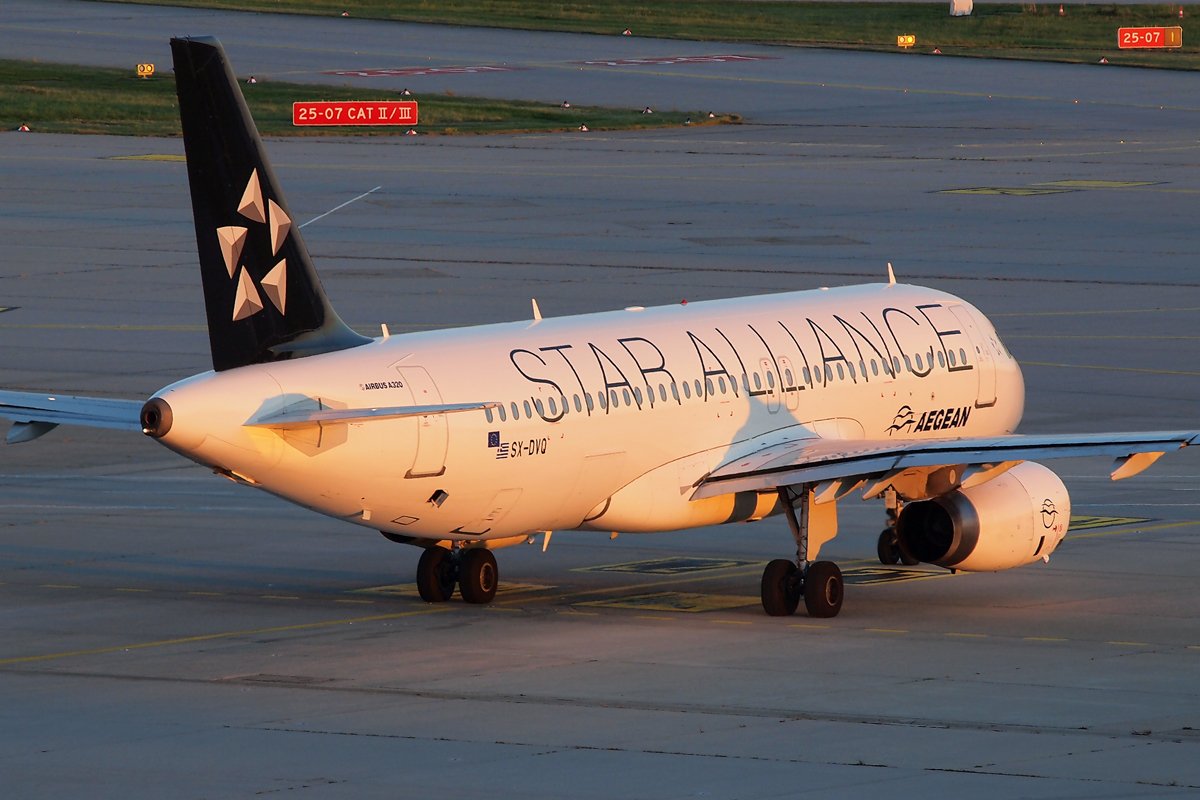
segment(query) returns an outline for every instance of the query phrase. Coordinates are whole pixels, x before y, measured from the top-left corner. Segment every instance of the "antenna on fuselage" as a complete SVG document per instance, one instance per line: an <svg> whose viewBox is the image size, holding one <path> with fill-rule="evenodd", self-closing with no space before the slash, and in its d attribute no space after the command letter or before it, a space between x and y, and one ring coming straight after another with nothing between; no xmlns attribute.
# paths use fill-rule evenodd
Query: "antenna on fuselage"
<svg viewBox="0 0 1200 800"><path fill-rule="evenodd" d="M888 285L892 286L896 284L896 280L894 272L892 263L887 261L888 281Z"/></svg>

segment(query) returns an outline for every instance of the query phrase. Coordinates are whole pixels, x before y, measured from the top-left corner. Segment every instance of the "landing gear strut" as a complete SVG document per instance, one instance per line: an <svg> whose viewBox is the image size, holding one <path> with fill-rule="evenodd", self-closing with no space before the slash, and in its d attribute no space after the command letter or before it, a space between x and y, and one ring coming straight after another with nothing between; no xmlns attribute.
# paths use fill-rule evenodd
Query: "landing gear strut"
<svg viewBox="0 0 1200 800"><path fill-rule="evenodd" d="M457 549L453 551L440 546L426 548L418 562L416 583L421 598L427 602L445 602L451 598L457 585L465 602L475 604L485 604L491 602L498 588L498 568L496 560L491 551L485 548Z"/></svg>
<svg viewBox="0 0 1200 800"><path fill-rule="evenodd" d="M780 501L797 546L797 557L794 563L784 559L777 559L770 562L764 571L761 583L761 598L764 611L770 616L788 616L795 612L802 596L809 617L826 618L837 616L843 602L844 584L840 570L835 563L826 561L808 562L808 527L812 486L803 485L800 492L800 512L797 516L795 505L797 499L787 487L778 488Z"/></svg>

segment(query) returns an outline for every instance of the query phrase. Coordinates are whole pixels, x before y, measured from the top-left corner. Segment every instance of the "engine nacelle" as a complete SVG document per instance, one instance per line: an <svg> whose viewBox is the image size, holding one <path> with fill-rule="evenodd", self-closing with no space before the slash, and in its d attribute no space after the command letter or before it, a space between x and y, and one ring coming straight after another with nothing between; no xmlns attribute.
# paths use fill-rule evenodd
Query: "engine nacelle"
<svg viewBox="0 0 1200 800"><path fill-rule="evenodd" d="M1060 478L1048 468L1034 462L1024 462L997 477L970 489L954 491L930 500L911 503L904 507L895 525L901 549L920 561L965 571L997 571L1025 565L1052 553L1066 533L1070 520L1070 501L1068 493Z"/></svg>

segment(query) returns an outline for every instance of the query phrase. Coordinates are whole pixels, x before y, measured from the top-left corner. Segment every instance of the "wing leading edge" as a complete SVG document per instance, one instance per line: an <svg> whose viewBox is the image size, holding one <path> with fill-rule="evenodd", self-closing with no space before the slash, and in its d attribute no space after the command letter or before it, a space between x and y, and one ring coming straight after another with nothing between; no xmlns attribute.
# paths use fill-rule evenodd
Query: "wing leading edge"
<svg viewBox="0 0 1200 800"><path fill-rule="evenodd" d="M720 466L699 481L691 499L697 500L741 491L763 491L785 486L874 479L876 485L886 485L887 478L908 470L963 465L974 475L998 474L1019 461L1090 456L1111 456L1117 460L1110 476L1115 480L1131 477L1153 464L1163 453L1200 443L1200 431L1048 435L1017 435L920 441L842 440L809 438L766 447Z"/></svg>
<svg viewBox="0 0 1200 800"><path fill-rule="evenodd" d="M9 444L32 441L61 424L85 426L136 432L142 430L139 418L142 401L132 400L0 391L0 418L10 419L13 423L5 438Z"/></svg>

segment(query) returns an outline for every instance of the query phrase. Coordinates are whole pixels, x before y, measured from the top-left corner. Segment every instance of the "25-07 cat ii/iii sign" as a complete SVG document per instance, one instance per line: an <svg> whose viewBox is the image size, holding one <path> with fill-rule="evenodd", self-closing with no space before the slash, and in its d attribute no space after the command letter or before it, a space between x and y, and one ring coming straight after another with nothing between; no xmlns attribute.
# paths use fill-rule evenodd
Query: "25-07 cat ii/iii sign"
<svg viewBox="0 0 1200 800"><path fill-rule="evenodd" d="M309 101L293 103L293 126L364 126L415 125L418 121L418 105L416 101Z"/></svg>

